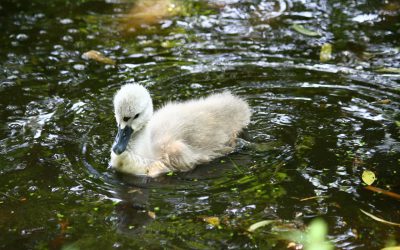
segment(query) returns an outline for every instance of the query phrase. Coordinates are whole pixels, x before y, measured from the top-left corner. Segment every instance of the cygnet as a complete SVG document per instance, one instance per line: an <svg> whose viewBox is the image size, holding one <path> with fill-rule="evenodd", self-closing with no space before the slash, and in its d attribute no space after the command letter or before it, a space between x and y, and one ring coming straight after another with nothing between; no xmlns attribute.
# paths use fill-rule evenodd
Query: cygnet
<svg viewBox="0 0 400 250"><path fill-rule="evenodd" d="M112 147L110 165L119 172L136 175L146 175L152 177L171 171L188 171L193 169L196 165L207 162L231 152L235 149L236 136L249 124L251 113L248 103L243 99L227 91L210 95L206 97L180 102L169 102L153 113L153 106L151 97L147 89L139 84L128 84L121 87L114 97L114 109L118 130L114 143Z"/></svg>

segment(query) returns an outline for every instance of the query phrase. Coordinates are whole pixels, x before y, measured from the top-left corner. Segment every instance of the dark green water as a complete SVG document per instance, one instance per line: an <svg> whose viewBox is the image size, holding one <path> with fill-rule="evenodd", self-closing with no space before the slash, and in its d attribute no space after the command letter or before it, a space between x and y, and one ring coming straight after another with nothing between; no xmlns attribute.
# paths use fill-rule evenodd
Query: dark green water
<svg viewBox="0 0 400 250"><path fill-rule="evenodd" d="M363 190L361 175L367 168L378 176L375 186L400 193L400 74L375 72L380 68L400 68L400 5L395 1L301 1L231 0L224 3L184 2L187 9L184 14L174 16L131 35L121 34L118 19L127 13L133 2L125 1L57 1L0 0L0 249L13 249L285 249L288 242L281 238L282 232L305 228L314 217L322 217L329 224L329 238L337 249L380 249L389 243L400 245L400 229L373 220L362 213L361 209L389 221L400 222L400 201ZM112 107L112 95L124 83L137 82L149 87L157 107L169 100L184 100L227 89L247 99L253 110L252 123L241 137L248 143L236 152L184 174L176 174L151 180L119 175L108 169L110 147L116 132ZM107 65L82 59L81 54L94 48L117 61L117 65ZM333 44L333 59L325 63L319 62L319 51L323 43ZM278 219L279 223L258 229L253 235L245 231L252 223L268 219ZM298 33L292 28L292 24L301 24L311 30L320 31L321 37L311 37ZM203 218L212 216L220 218L220 227L205 223ZM316 195L318 199L301 200ZM389 99L390 103L379 101Z"/></svg>

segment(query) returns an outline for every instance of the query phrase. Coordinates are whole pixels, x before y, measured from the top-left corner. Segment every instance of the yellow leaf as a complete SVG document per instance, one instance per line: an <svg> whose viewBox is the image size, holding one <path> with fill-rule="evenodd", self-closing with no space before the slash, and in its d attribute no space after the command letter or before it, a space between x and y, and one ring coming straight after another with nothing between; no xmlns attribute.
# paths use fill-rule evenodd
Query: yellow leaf
<svg viewBox="0 0 400 250"><path fill-rule="evenodd" d="M320 53L320 60L321 62L325 62L330 60L332 56L332 45L330 43L326 43L322 45Z"/></svg>
<svg viewBox="0 0 400 250"><path fill-rule="evenodd" d="M157 218L156 217L156 216L155 212L149 211L148 212L148 216L153 219Z"/></svg>
<svg viewBox="0 0 400 250"><path fill-rule="evenodd" d="M362 175L362 179L367 185L371 185L376 179L376 177L374 173L374 172L367 170L365 170Z"/></svg>
<svg viewBox="0 0 400 250"><path fill-rule="evenodd" d="M218 227L220 224L220 219L218 217L214 217L213 216L209 217L204 217L203 220L204 221L213 226Z"/></svg>

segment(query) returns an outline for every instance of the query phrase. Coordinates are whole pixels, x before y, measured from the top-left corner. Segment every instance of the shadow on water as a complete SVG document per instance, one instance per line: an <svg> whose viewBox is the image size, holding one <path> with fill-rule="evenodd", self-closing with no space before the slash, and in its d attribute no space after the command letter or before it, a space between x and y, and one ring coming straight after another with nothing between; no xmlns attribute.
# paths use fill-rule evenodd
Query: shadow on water
<svg viewBox="0 0 400 250"><path fill-rule="evenodd" d="M140 10L141 21L146 20L141 6L129 1L58 0L53 2L4 0L0 2L0 44L0 212L0 249L90 249L102 247L106 249L248 249L287 249L288 240L281 237L286 233L304 229L315 217L322 217L329 225L328 236L337 249L377 249L400 243L398 227L386 225L367 217L360 209L392 222L400 222L399 201L363 189L361 177L364 170L372 170L378 178L374 185L400 194L399 160L400 156L399 21L400 5L395 1L326 2L322 1L167 1L173 12L164 12L149 23L139 23L130 19ZM186 173L175 173L152 179L121 175L108 168L110 147L116 132L111 98L123 83L139 82L150 89L156 109L171 100L184 100L227 89L248 100L253 112L251 123L242 137L242 145L237 151ZM114 61L115 65L82 59L81 54L95 49ZM328 42L334 48L328 61L320 62L321 47ZM273 219L274 223L250 233L246 230L254 222ZM130 28L122 30L120 21L129 20Z"/></svg>

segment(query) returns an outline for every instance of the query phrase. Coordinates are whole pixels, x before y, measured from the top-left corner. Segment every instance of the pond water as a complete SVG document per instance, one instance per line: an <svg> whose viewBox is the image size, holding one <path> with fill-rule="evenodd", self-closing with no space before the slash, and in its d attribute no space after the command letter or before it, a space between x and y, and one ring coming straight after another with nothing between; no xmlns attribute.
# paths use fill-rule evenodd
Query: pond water
<svg viewBox="0 0 400 250"><path fill-rule="evenodd" d="M136 2L122 0L34 1L1 0L0 8L0 248L5 249L248 249L285 249L289 241L282 234L296 230L303 230L317 216L328 224L328 237L337 249L377 249L400 243L400 227L383 224L363 214L360 209L391 222L400 222L400 208L398 200L365 190L361 177L364 170L373 171L378 178L373 186L400 193L400 74L400 5L398 1L246 0L168 2L170 12L140 25L126 17ZM251 124L241 136L243 144L235 153L198 167L193 172L168 175L151 180L118 174L108 168L110 147L116 132L112 103L113 94L121 85L133 82L143 84L151 91L156 108L170 100L184 100L228 89L249 101L253 111ZM94 49L116 61L115 65L82 59L82 53ZM332 45L331 60L320 62L320 49L326 42ZM245 230L254 223L263 220L276 221L251 233ZM299 25L319 34L311 34L298 29Z"/></svg>

